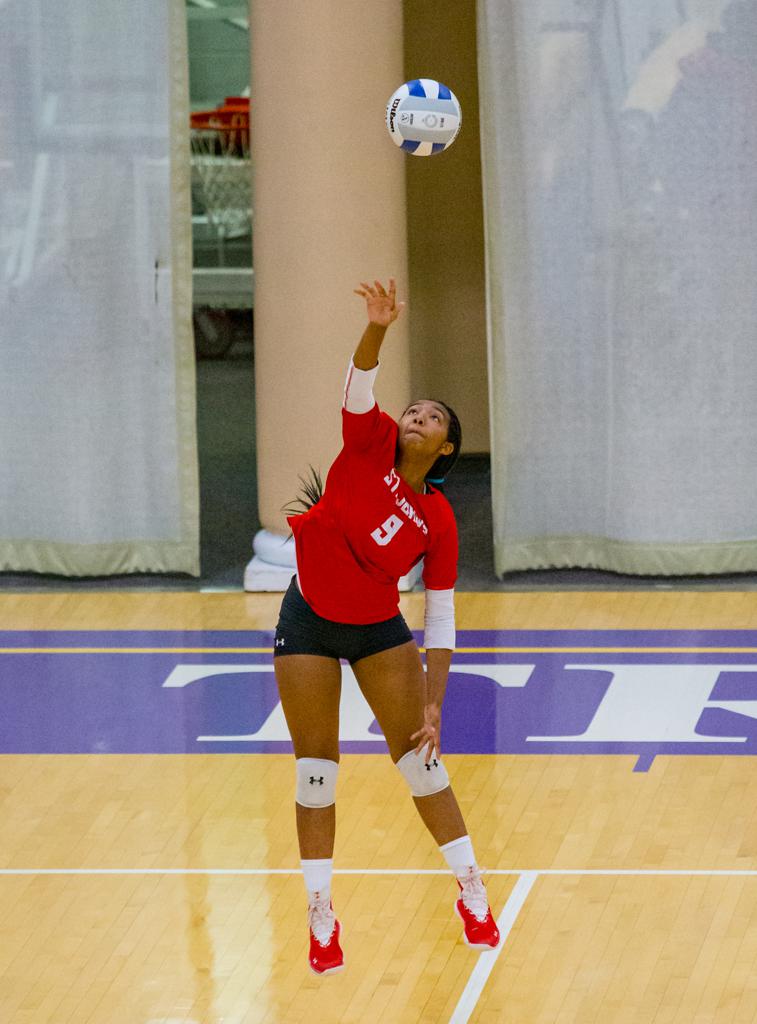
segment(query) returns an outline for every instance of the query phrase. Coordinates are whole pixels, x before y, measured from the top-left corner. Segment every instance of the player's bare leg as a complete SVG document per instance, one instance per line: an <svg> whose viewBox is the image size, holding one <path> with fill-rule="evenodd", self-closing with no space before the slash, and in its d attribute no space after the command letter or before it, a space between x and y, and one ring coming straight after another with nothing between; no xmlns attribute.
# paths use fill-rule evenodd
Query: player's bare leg
<svg viewBox="0 0 757 1024"><path fill-rule="evenodd" d="M352 666L361 689L381 728L395 764L416 746L410 737L422 725L425 694L424 671L416 643L410 642L362 659ZM440 846L466 834L466 827L452 788L448 786L440 792L428 796L414 797L415 804L424 823Z"/></svg>
<svg viewBox="0 0 757 1024"><path fill-rule="evenodd" d="M341 688L341 669L338 660L314 655L293 655L274 658L275 673L285 716L299 766L303 763L301 759L318 759L323 771L332 768L334 777L339 759L338 737ZM305 806L298 800L295 805L297 829L302 868L308 895L308 917L310 929L309 965L319 976L341 970L344 960L339 942L340 926L331 906L331 883L335 829L335 803L325 806ZM323 775L316 782L324 783Z"/></svg>
<svg viewBox="0 0 757 1024"><path fill-rule="evenodd" d="M425 675L416 643L409 642L360 660L352 666L361 689L384 734L392 759L396 764L416 746L410 737L421 728L426 691ZM464 922L466 942L475 948L488 949L495 947L499 941L499 932L491 914L481 876L460 809L451 786L447 786L440 791L421 796L413 796L415 805L424 823L431 833L457 879L462 894L456 904L457 912ZM424 757L422 753L416 756L423 762Z"/></svg>
<svg viewBox="0 0 757 1024"><path fill-rule="evenodd" d="M312 655L296 655L274 658L274 668L284 713L292 740L296 758L320 758L338 763L339 704L341 692L341 671L339 662L334 659ZM335 827L335 805L321 808L306 807L296 803L297 829L301 858L330 858L333 854Z"/></svg>

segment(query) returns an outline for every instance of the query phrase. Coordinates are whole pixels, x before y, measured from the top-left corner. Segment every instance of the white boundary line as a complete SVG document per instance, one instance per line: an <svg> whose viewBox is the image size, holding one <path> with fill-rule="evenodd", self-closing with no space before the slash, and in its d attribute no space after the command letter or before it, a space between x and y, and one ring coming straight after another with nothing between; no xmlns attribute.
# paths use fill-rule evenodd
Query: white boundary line
<svg viewBox="0 0 757 1024"><path fill-rule="evenodd" d="M497 960L521 910L538 876L537 872L529 871L521 874L497 920L497 925L500 932L500 942L496 949L481 953L450 1019L448 1024L467 1024L490 974Z"/></svg>
<svg viewBox="0 0 757 1024"><path fill-rule="evenodd" d="M699 869L545 869L539 870L491 869L486 875L516 875L518 879L497 921L501 937L500 943L496 950L481 953L449 1021L449 1024L467 1024L475 1008L486 983L525 902L539 876L590 876L677 877L757 877L757 870ZM157 875L176 876L204 875L209 876L293 876L301 874L300 868L201 869L179 868L35 868L20 869L0 868L0 876L153 876ZM334 875L449 875L448 869L335 869Z"/></svg>
<svg viewBox="0 0 757 1024"><path fill-rule="evenodd" d="M224 876L297 876L301 874L301 868L65 868L0 868L0 876L63 875L99 876L104 875L137 876L165 875L170 876L201 875ZM721 877L757 877L757 870L737 869L560 869L486 869L485 876L620 876ZM334 869L334 875L398 875L449 875L449 869L416 869L410 868L367 869L355 868L351 869Z"/></svg>

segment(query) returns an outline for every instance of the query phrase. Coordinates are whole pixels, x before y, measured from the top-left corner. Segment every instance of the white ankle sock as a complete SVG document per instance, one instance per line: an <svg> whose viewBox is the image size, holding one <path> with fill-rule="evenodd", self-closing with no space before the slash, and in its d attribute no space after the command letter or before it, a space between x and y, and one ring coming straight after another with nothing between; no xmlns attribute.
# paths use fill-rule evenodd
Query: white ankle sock
<svg viewBox="0 0 757 1024"><path fill-rule="evenodd" d="M449 866L456 876L469 867L477 867L471 839L466 835L440 846L440 850L443 854Z"/></svg>
<svg viewBox="0 0 757 1024"><path fill-rule="evenodd" d="M323 896L329 894L333 869L333 859L302 859L301 864L305 885L309 895L318 892Z"/></svg>

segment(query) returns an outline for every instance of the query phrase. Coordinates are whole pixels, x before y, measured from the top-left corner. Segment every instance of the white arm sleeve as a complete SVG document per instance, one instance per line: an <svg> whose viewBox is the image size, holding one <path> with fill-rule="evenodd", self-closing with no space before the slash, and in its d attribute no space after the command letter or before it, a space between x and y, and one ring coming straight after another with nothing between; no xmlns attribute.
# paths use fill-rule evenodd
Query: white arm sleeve
<svg viewBox="0 0 757 1024"><path fill-rule="evenodd" d="M375 404L375 399L373 393L373 385L379 368L379 364L367 371L356 368L351 360L345 384L343 408L352 413L360 414L369 412Z"/></svg>
<svg viewBox="0 0 757 1024"><path fill-rule="evenodd" d="M424 645L427 650L431 648L442 648L454 650L456 637L455 630L454 589L446 590L426 590L425 613L425 632Z"/></svg>

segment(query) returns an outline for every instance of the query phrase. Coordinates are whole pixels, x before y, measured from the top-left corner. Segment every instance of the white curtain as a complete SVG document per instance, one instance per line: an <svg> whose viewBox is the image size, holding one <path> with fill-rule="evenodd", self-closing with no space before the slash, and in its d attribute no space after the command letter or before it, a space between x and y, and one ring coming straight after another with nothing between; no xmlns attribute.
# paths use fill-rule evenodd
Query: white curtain
<svg viewBox="0 0 757 1024"><path fill-rule="evenodd" d="M493 496L497 571L576 566L644 574L717 573L757 569L757 2L750 0L480 0L478 8L480 86L488 277Z"/></svg>
<svg viewBox="0 0 757 1024"><path fill-rule="evenodd" d="M7 0L0 4L0 569L80 575L100 575L140 571L199 573L198 508L193 350L191 331L191 224L189 198L188 101L185 9L183 0Z"/></svg>

